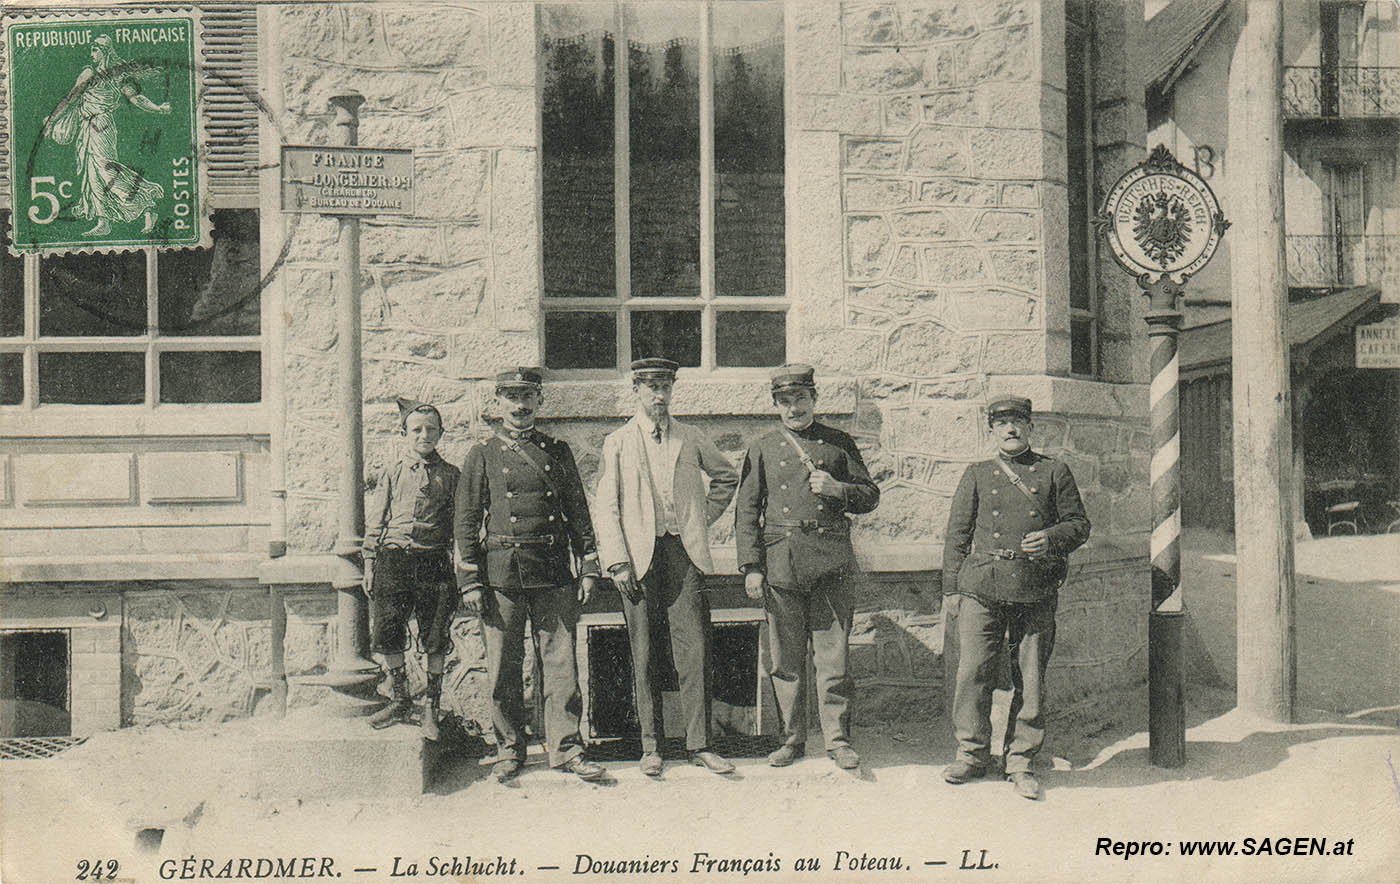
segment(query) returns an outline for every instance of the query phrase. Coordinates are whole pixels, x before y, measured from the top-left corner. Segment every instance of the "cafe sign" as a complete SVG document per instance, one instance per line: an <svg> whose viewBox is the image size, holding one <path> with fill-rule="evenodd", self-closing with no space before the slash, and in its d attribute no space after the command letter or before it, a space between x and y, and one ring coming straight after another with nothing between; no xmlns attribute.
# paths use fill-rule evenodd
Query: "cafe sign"
<svg viewBox="0 0 1400 884"><path fill-rule="evenodd" d="M1358 325L1355 329L1355 352L1357 368L1400 368L1400 319L1390 319L1367 325Z"/></svg>
<svg viewBox="0 0 1400 884"><path fill-rule="evenodd" d="M414 158L412 149L382 148L350 146L311 146L283 145L281 159L281 190L282 212L339 215L370 215L383 214L412 215L414 211Z"/></svg>

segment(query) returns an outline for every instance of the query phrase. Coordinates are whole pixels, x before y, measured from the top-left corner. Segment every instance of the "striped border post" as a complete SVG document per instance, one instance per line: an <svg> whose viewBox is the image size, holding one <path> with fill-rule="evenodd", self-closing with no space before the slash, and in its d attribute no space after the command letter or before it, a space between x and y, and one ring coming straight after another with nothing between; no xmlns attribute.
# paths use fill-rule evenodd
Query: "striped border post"
<svg viewBox="0 0 1400 884"><path fill-rule="evenodd" d="M1152 451L1150 474L1152 528L1150 544L1152 609L1149 621L1149 741L1151 762L1156 766L1172 768L1185 765L1184 658L1182 644L1185 611L1180 568L1180 458L1178 338L1183 316L1175 307L1182 290L1165 273L1156 284L1138 280L1150 298L1150 311L1145 317L1151 344L1150 357L1151 378L1149 398Z"/></svg>

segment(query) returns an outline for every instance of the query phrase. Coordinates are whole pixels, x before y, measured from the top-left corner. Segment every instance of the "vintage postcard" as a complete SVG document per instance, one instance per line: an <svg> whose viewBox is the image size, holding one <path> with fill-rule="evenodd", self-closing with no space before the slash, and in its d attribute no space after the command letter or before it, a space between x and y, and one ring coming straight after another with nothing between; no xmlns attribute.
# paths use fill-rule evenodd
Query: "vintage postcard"
<svg viewBox="0 0 1400 884"><path fill-rule="evenodd" d="M479 0L127 3L6 0L0 14L0 880L22 884L244 880L813 881L1395 881L1400 855L1400 4L1393 0Z"/></svg>

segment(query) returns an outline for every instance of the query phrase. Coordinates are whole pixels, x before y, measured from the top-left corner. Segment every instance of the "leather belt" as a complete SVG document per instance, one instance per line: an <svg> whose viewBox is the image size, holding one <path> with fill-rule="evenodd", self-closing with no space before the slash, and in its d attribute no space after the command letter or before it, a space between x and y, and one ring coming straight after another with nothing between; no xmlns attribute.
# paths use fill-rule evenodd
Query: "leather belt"
<svg viewBox="0 0 1400 884"><path fill-rule="evenodd" d="M993 557L1006 560L1015 560L1017 559L1029 561L1033 560L1031 556L1025 553L1013 550L1003 549L990 549L988 550L978 550L983 554Z"/></svg>
<svg viewBox="0 0 1400 884"><path fill-rule="evenodd" d="M559 542L556 535L510 535L488 534L486 538L486 544L500 548L517 548L525 546L541 546L550 547Z"/></svg>
<svg viewBox="0 0 1400 884"><path fill-rule="evenodd" d="M765 527L795 528L805 531L816 531L820 533L831 532L845 532L849 530L850 522L844 519L833 522L823 522L816 519L798 520L776 519L766 519Z"/></svg>

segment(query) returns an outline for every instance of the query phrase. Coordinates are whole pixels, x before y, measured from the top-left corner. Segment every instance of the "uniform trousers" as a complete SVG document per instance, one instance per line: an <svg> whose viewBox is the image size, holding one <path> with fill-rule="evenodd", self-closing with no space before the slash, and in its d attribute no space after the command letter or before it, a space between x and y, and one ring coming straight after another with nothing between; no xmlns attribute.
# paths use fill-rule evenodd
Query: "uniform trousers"
<svg viewBox="0 0 1400 884"><path fill-rule="evenodd" d="M853 620L853 597L845 570L830 573L801 588L769 586L765 599L770 649L769 673L780 718L783 745L801 747L806 743L808 678L807 660L810 639L819 717L828 751L849 744L849 722L854 683L848 672L848 642Z"/></svg>
<svg viewBox="0 0 1400 884"><path fill-rule="evenodd" d="M997 754L1005 757L1005 773L1029 772L1032 760L1043 745L1045 734L1045 676L1054 645L1056 598L1030 603L996 602L958 594L945 597L945 685L953 685L951 718L957 743L957 760L978 767L987 767L990 761L992 691L996 687L1003 649L1009 655L1013 691L1004 741Z"/></svg>
<svg viewBox="0 0 1400 884"><path fill-rule="evenodd" d="M635 698L643 752L657 752L659 740L664 734L661 692L662 676L673 665L677 675L680 701L685 722L686 749L693 751L707 748L710 742L712 685L710 608L700 569L692 563L679 536L671 534L656 538L651 565L642 580L644 595L636 604L623 597L622 606L628 632L633 669Z"/></svg>
<svg viewBox="0 0 1400 884"><path fill-rule="evenodd" d="M500 760L513 759L524 762L526 755L525 723L527 718L523 694L524 627L527 617L531 625L534 648L541 660L545 740L551 766L559 767L585 751L580 731L581 700L575 654L575 633L579 615L576 588L571 584L557 587L520 589L489 588L484 594L482 620L492 701L493 723Z"/></svg>

